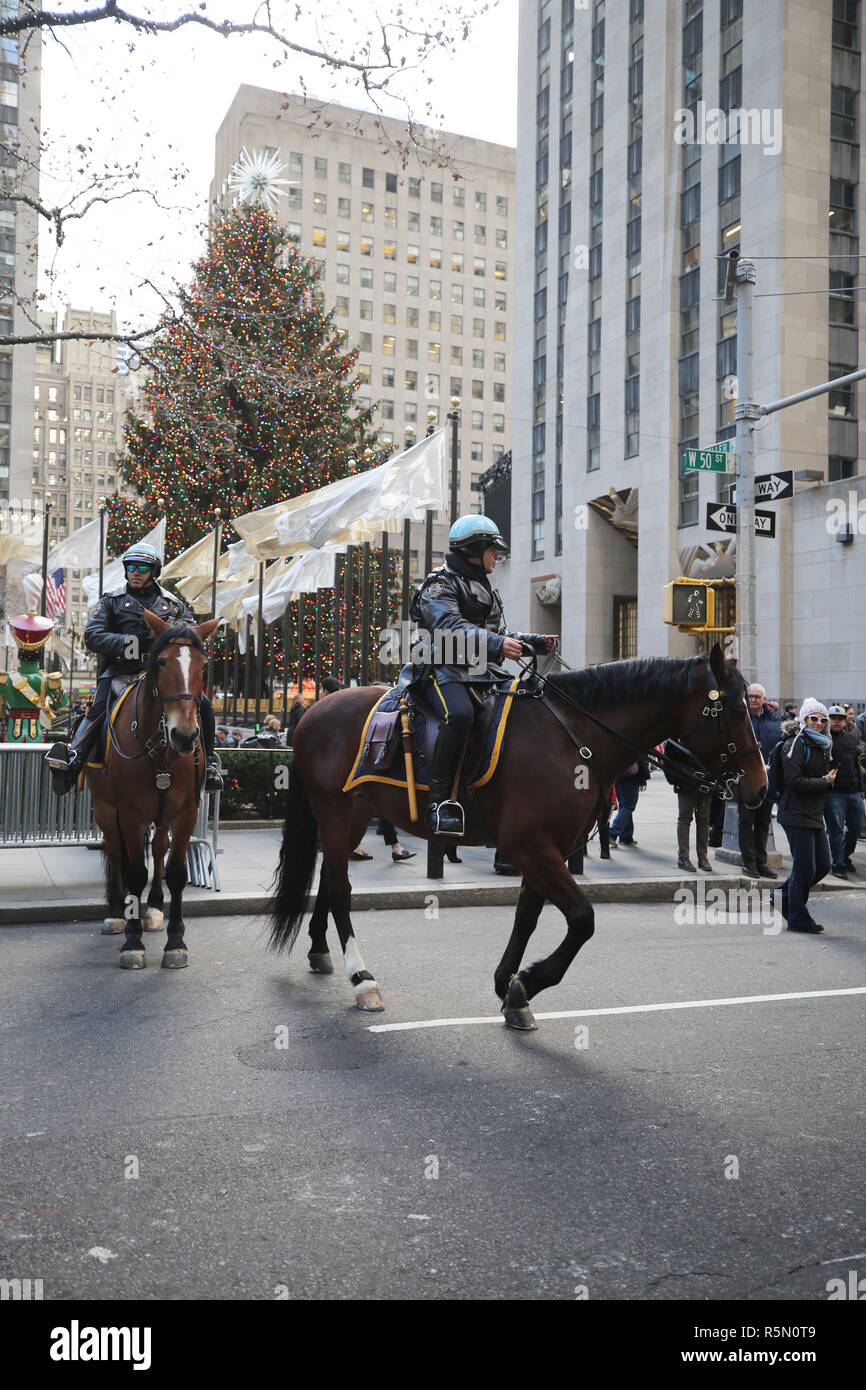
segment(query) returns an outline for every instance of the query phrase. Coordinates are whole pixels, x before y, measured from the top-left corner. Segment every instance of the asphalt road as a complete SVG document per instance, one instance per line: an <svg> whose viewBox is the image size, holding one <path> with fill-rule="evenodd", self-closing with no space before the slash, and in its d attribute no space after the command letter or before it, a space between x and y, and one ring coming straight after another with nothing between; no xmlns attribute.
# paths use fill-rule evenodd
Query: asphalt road
<svg viewBox="0 0 866 1390"><path fill-rule="evenodd" d="M0 1276L42 1278L45 1299L408 1299L826 1300L828 1279L847 1273L866 1246L862 1206L863 994L540 1021L540 1032L521 1036L494 1022L377 1033L369 1025L497 1014L491 976L510 924L503 908L367 914L357 919L361 947L384 992L388 1011L375 1017L355 1011L346 978L312 976L302 953L287 961L265 951L261 921L217 918L190 924L191 967L179 973L157 969L163 937L148 937L150 968L134 974L116 969L117 938L101 938L95 925L28 927L0 931L0 1253ZM598 907L596 932L560 986L536 1000L536 1010L580 1010L863 987L866 925L852 893L821 900L824 937L764 936L759 926L680 926L667 906ZM561 936L560 914L547 908L529 959L551 948Z"/></svg>

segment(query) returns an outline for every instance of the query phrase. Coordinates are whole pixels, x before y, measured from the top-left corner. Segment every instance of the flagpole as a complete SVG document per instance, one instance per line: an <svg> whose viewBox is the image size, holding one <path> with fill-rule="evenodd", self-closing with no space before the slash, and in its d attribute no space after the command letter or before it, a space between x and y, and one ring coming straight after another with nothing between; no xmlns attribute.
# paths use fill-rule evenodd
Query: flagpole
<svg viewBox="0 0 866 1390"><path fill-rule="evenodd" d="M211 601L211 617L215 617L217 574L221 534L221 508L217 507L213 511L216 518L214 536L214 546ZM211 643L208 665L208 687L212 700L214 694L213 685L214 663L214 654L213 643Z"/></svg>
<svg viewBox="0 0 866 1390"><path fill-rule="evenodd" d="M45 494L42 554L42 584L40 604L40 616L46 616L47 574L47 561L49 544L50 524L52 506L51 499L51 492Z"/></svg>
<svg viewBox="0 0 866 1390"><path fill-rule="evenodd" d="M102 496L98 498L99 520L99 560L98 564L99 572L98 593L97 597L101 598L103 590L104 560L105 542L105 521L106 499Z"/></svg>
<svg viewBox="0 0 866 1390"><path fill-rule="evenodd" d="M260 709L263 666L264 627L263 620L263 582L265 563L261 561L259 568L257 627L257 646L255 668L256 687L255 706L255 728L258 733L260 718Z"/></svg>

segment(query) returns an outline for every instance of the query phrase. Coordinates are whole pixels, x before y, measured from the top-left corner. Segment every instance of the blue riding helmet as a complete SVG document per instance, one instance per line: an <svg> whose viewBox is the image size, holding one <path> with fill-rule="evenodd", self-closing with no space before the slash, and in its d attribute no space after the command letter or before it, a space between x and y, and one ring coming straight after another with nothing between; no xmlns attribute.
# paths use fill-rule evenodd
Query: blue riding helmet
<svg viewBox="0 0 866 1390"><path fill-rule="evenodd" d="M123 564L130 563L150 564L153 568L153 578L157 580L162 568L162 561L157 550L151 545L139 542L134 544L127 549L121 557Z"/></svg>
<svg viewBox="0 0 866 1390"><path fill-rule="evenodd" d="M488 516L472 514L459 517L449 532L449 550L463 552L472 555L480 555L486 548L493 546L498 553L506 557L510 554L509 548L495 523Z"/></svg>

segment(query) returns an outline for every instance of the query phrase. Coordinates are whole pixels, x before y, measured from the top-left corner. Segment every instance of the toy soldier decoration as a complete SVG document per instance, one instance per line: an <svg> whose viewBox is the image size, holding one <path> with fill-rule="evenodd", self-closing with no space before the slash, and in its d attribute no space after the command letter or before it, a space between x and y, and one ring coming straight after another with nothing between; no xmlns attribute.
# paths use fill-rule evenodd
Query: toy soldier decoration
<svg viewBox="0 0 866 1390"><path fill-rule="evenodd" d="M9 626L20 653L18 672L0 672L0 714L7 717L6 742L23 744L41 743L43 729L51 726L56 715L67 708L68 700L62 688L61 672L48 673L40 669L36 658L51 634L54 624L50 619L31 614L10 618Z"/></svg>

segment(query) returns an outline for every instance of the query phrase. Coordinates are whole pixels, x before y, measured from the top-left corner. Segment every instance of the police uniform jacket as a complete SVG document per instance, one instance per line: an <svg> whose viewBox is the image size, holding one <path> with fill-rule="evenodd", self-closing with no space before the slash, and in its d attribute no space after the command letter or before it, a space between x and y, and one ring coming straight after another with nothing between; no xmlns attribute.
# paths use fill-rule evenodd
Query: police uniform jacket
<svg viewBox="0 0 866 1390"><path fill-rule="evenodd" d="M431 646L431 664L425 668L417 666L404 669L414 680L431 673L439 685L451 682L488 684L510 678L501 665L503 641L509 636L530 644L538 650L547 651L544 638L536 634L515 634L506 629L502 604L498 591L492 588L484 572L471 565L463 557L449 554L444 564L431 572L413 597L409 616L428 633ZM482 665L458 662L454 664L436 663L436 631L464 635L467 656L476 655ZM449 652L446 640L439 655L454 656L456 652ZM486 641L486 670L484 664Z"/></svg>
<svg viewBox="0 0 866 1390"><path fill-rule="evenodd" d="M153 637L144 617L145 608L168 623L182 622L193 623L194 618L183 602L154 582L143 592L136 593L126 585L116 591L102 596L92 611L85 630L84 639L86 647L100 656L100 676L139 673L146 664ZM139 656L136 660L126 655L126 641L133 634L139 639Z"/></svg>

